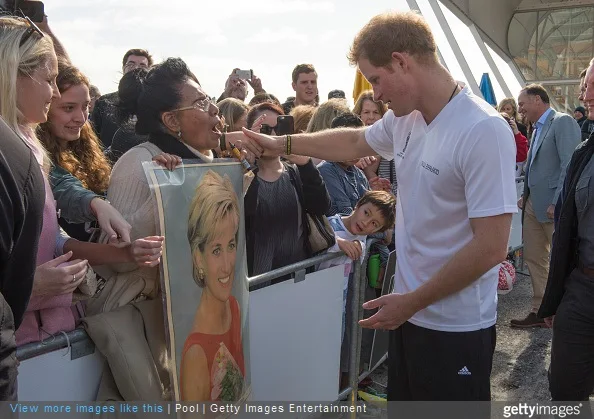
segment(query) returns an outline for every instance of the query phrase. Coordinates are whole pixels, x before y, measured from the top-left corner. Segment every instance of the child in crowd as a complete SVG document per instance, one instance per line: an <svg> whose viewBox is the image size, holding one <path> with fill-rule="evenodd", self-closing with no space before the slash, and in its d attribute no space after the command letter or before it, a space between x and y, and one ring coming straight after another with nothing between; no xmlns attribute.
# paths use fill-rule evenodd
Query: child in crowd
<svg viewBox="0 0 594 419"><path fill-rule="evenodd" d="M380 232L384 232L392 228L395 222L395 214L396 198L391 194L385 191L368 191L358 201L353 212L347 216L336 215L329 217L330 224L334 230L336 238L336 244L327 251L334 252L342 251L347 255L321 264L319 270L347 263L350 260L364 260L367 236ZM343 318L342 333L344 337L347 294L349 286L352 263L345 267L345 278L343 296Z"/></svg>

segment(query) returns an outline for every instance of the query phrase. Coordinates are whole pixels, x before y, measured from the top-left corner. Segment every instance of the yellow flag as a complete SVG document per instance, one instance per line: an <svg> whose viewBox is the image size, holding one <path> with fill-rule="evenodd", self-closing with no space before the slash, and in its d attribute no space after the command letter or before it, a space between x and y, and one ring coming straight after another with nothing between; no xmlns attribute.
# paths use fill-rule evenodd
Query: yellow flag
<svg viewBox="0 0 594 419"><path fill-rule="evenodd" d="M358 98L361 92L365 91L366 90L372 90L372 86L371 85L362 74L357 68L357 70L354 85L353 94L353 98L355 102Z"/></svg>

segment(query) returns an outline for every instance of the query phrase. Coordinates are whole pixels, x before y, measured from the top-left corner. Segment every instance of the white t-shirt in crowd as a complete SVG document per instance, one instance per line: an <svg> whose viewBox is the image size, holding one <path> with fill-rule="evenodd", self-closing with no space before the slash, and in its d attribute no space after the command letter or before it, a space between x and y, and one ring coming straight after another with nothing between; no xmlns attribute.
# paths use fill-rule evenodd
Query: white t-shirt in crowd
<svg viewBox="0 0 594 419"><path fill-rule="evenodd" d="M404 117L395 117L392 110L365 131L366 141L378 154L387 159L394 158L399 192L396 211L395 243L397 260L394 293L407 293L415 290L430 279L460 250L474 238L469 219L517 212L515 176L515 141L510 127L491 105L474 95L466 87L448 103L428 126L418 110ZM497 265L466 288L439 301L415 314L409 321L415 325L434 330L458 332L479 330L494 325L496 321L498 271Z"/></svg>
<svg viewBox="0 0 594 419"><path fill-rule="evenodd" d="M357 241L361 244L362 253L360 259L362 262L365 258L366 244L366 236L362 235L356 235L349 232L343 222L340 214L337 214L328 218L330 224L334 230L335 236L350 241ZM344 290L348 289L348 280L352 265L352 261L347 255L324 262L319 266L319 270L343 264L345 264L345 274ZM326 251L330 252L339 252L341 251L337 243Z"/></svg>

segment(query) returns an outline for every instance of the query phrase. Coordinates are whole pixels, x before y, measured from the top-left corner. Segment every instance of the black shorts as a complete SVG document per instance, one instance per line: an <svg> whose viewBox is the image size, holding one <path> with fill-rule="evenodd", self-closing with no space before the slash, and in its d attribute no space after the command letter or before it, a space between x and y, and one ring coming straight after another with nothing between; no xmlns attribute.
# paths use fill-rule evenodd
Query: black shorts
<svg viewBox="0 0 594 419"><path fill-rule="evenodd" d="M407 322L399 328L390 332L389 350L388 401L487 401L491 400L490 377L496 341L496 332L495 327L468 332L444 332L423 328Z"/></svg>

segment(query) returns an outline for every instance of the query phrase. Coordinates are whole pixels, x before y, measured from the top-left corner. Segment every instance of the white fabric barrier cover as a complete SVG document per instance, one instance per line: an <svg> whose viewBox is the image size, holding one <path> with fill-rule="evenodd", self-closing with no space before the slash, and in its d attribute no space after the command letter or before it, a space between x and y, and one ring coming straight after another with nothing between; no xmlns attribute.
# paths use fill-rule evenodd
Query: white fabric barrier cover
<svg viewBox="0 0 594 419"><path fill-rule="evenodd" d="M68 349L62 349L23 361L19 364L18 387L18 395L19 401L43 401L52 402L67 401L71 402L82 401L94 401L96 397L105 360L98 350L92 354L72 360Z"/></svg>
<svg viewBox="0 0 594 419"><path fill-rule="evenodd" d="M250 292L249 324L250 336L250 361L251 369L252 401L324 401L335 400L338 395L342 317L344 265L340 265L307 275L305 280L297 283L292 280L286 281Z"/></svg>

